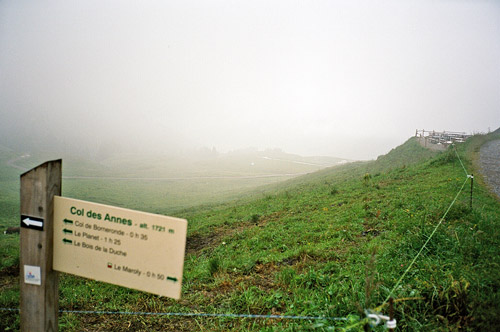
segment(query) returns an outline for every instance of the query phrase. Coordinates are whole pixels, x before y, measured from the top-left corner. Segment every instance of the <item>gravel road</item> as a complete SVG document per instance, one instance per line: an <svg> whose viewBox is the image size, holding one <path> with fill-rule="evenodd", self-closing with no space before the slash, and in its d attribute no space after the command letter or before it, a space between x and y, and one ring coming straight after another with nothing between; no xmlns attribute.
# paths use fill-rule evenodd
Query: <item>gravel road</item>
<svg viewBox="0 0 500 332"><path fill-rule="evenodd" d="M500 198L500 140L495 140L487 143L482 146L480 152L480 163L483 174L487 183L496 195Z"/></svg>

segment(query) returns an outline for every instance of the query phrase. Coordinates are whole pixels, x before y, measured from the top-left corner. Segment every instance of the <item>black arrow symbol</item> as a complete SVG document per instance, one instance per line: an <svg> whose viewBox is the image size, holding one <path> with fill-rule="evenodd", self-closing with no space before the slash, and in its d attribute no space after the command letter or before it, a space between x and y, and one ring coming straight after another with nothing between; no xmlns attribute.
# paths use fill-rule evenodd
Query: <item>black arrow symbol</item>
<svg viewBox="0 0 500 332"><path fill-rule="evenodd" d="M63 232L66 234L73 234L73 231L68 229L63 229Z"/></svg>
<svg viewBox="0 0 500 332"><path fill-rule="evenodd" d="M68 244L72 244L72 240L69 240L64 238L63 241L63 242Z"/></svg>
<svg viewBox="0 0 500 332"><path fill-rule="evenodd" d="M167 281L173 281L174 283L178 281L178 279L174 277L171 277L167 276Z"/></svg>
<svg viewBox="0 0 500 332"><path fill-rule="evenodd" d="M65 218L63 221L65 224L73 224L73 221Z"/></svg>

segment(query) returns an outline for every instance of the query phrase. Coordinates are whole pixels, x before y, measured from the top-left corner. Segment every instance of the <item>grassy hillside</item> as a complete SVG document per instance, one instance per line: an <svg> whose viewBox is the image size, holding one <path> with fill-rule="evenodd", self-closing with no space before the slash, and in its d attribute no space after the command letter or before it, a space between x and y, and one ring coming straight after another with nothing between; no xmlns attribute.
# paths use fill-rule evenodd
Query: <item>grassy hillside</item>
<svg viewBox="0 0 500 332"><path fill-rule="evenodd" d="M60 319L61 330L75 331L164 330L187 331L249 331L305 331L362 330L366 323L364 309L378 309L388 315L386 299L392 292L399 330L446 331L495 331L500 322L500 204L483 185L475 162L480 144L500 135L476 136L456 148L469 173L476 174L473 207L469 207L469 182L454 149L440 153L426 151L412 139L374 162L357 163L331 168L290 180L282 185L262 188L260 193L222 204L178 211L177 215L189 219L182 300L176 301L63 274L60 283L60 308L66 310L104 310L119 311L260 314L339 317L343 320L312 320L194 317L134 316L62 313ZM16 270L16 235L8 235L0 244L3 259L0 274L0 307L18 308ZM0 311L0 329L17 329L18 313ZM421 255L412 263L419 251ZM373 329L383 331L382 326Z"/></svg>
<svg viewBox="0 0 500 332"><path fill-rule="evenodd" d="M158 156L118 153L113 154L98 161L67 155L63 156L63 195L86 200L158 213L175 214L177 210L208 204L218 203L236 198L264 185L275 184L302 174L310 173L338 163L342 159L330 157L303 157L282 152L278 150L259 151L254 149L250 149L223 154L209 151L196 151L189 155ZM18 153L0 144L0 230L17 225L18 221L19 193L19 177L25 170L30 169L48 160L61 158L61 154L52 152Z"/></svg>

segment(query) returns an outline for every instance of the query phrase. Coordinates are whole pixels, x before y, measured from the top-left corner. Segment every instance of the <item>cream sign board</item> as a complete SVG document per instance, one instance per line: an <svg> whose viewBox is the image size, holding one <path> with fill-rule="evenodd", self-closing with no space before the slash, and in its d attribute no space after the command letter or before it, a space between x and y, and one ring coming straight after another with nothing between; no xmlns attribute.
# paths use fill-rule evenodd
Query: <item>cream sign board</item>
<svg viewBox="0 0 500 332"><path fill-rule="evenodd" d="M56 196L54 196L54 243L53 266L54 270L122 286L176 299L180 299L187 228L187 220L148 213Z"/></svg>

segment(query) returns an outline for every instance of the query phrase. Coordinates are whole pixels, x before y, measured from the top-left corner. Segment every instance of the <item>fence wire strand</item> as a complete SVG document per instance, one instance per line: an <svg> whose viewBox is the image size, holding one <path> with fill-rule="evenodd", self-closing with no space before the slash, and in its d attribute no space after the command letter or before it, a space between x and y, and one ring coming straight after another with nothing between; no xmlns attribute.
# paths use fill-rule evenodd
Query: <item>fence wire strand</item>
<svg viewBox="0 0 500 332"><path fill-rule="evenodd" d="M454 150L459 161L464 171L466 176L467 176L468 178L469 174L462 161L460 157L456 148L455 144L453 144Z"/></svg>
<svg viewBox="0 0 500 332"><path fill-rule="evenodd" d="M194 317L230 318L248 318L259 319L257 318L266 319L281 319L304 320L321 320L342 321L346 321L348 317L333 317L311 316L278 315L268 315L246 314L226 314L206 313L202 313L176 312L178 313L170 312L138 312L116 311L103 311L81 310L59 310L59 313L87 314L108 315L126 315L149 316L161 316ZM20 309L4 308L0 308L0 311L20 312Z"/></svg>
<svg viewBox="0 0 500 332"><path fill-rule="evenodd" d="M462 185L460 189L455 196L453 200L438 223L434 228L431 234L413 259L399 279L384 301L378 308L381 308L387 303L389 299L400 284L404 278L411 269L418 258L432 238L446 217L452 206L454 205L460 194L463 190L469 178L466 178Z"/></svg>

